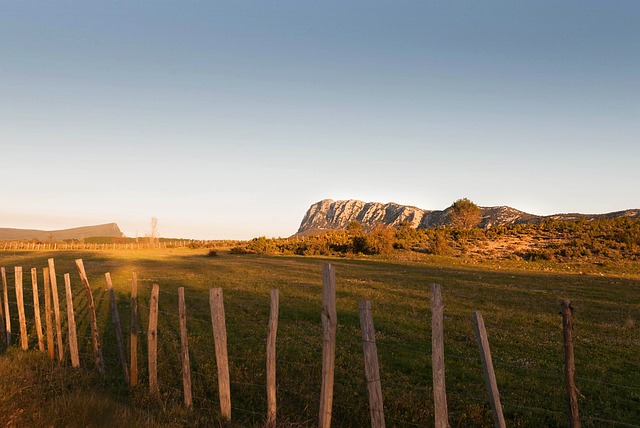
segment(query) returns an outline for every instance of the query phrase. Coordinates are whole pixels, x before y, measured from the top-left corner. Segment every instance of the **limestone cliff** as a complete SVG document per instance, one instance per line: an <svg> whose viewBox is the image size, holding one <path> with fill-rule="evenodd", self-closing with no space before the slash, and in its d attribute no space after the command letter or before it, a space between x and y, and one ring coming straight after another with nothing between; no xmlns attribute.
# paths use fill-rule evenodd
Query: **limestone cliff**
<svg viewBox="0 0 640 428"><path fill-rule="evenodd" d="M345 229L350 222L358 221L367 231L380 224L394 227L405 222L414 228L431 228L447 225L449 220L448 213L448 208L444 210L426 210L411 206L401 205L394 203L365 202L357 200L341 200L335 201L327 199L311 204L302 221L297 234L302 235L326 230ZM565 220L627 217L640 218L640 210L628 210L605 214L587 215L583 214L560 214L544 217L531 214L506 206L480 207L481 213L481 221L480 226L485 228L494 226L542 221L546 218Z"/></svg>

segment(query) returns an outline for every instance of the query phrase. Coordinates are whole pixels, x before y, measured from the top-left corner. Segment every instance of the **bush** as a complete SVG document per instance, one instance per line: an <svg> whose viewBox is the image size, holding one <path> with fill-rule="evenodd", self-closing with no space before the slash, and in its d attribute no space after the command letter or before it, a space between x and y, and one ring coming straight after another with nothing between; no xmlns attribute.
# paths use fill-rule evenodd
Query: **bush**
<svg viewBox="0 0 640 428"><path fill-rule="evenodd" d="M366 236L365 245L365 254L388 254L392 252L395 239L395 231L389 227L380 225L382 226L377 226Z"/></svg>
<svg viewBox="0 0 640 428"><path fill-rule="evenodd" d="M535 262L536 261L551 261L555 260L555 256L554 256L553 252L547 249L541 249L535 250L528 251L522 254L522 259Z"/></svg>
<svg viewBox="0 0 640 428"><path fill-rule="evenodd" d="M255 252L249 251L246 247L240 246L236 246L230 249L230 254L236 254L243 255L248 254L252 254Z"/></svg>
<svg viewBox="0 0 640 428"><path fill-rule="evenodd" d="M444 231L437 231L434 235L433 239L430 246L430 252L435 255L440 255L442 256L450 254L451 250L447 241L447 239Z"/></svg>

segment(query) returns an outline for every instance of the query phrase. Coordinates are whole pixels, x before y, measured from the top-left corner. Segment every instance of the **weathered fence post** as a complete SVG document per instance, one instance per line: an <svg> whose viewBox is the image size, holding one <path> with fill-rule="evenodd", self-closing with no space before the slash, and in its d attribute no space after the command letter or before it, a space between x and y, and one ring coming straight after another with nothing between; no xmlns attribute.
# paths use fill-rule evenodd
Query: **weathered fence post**
<svg viewBox="0 0 640 428"><path fill-rule="evenodd" d="M51 300L51 290L49 272L49 268L43 268L43 281L44 285L45 307L45 320L46 326L47 348L47 352L50 359L53 360L55 355L54 343L53 330L52 313Z"/></svg>
<svg viewBox="0 0 640 428"><path fill-rule="evenodd" d="M323 265L323 275L322 302L323 308L321 316L323 328L322 376L321 395L319 413L319 428L329 428L331 425L333 394L335 363L336 339L337 318L336 311L336 298L335 271L332 265L327 263Z"/></svg>
<svg viewBox="0 0 640 428"><path fill-rule="evenodd" d="M8 298L8 291L6 275L6 271L4 267L0 267L0 271L2 279L3 290L4 300L5 317L6 337L6 346L9 347L11 343L11 326L9 305Z"/></svg>
<svg viewBox="0 0 640 428"><path fill-rule="evenodd" d="M191 381L188 342L188 338L186 320L186 308L184 292L184 287L178 287L179 305L179 316L181 345L181 356L183 380L184 400L185 406L192 408L192 400Z"/></svg>
<svg viewBox="0 0 640 428"><path fill-rule="evenodd" d="M76 368L80 366L78 349L76 328L73 304L73 296L71 286L70 276L67 272L64 276L66 296L68 326L68 338L72 367Z"/></svg>
<svg viewBox="0 0 640 428"><path fill-rule="evenodd" d="M268 330L267 349L267 363L266 368L267 390L267 427L272 428L276 426L276 414L277 410L276 393L276 341L278 325L279 307L279 292L277 288L270 291L270 310Z"/></svg>
<svg viewBox="0 0 640 428"><path fill-rule="evenodd" d="M472 315L476 337L480 351L480 355L484 373L486 385L494 418L494 423L496 428L504 428L506 427L496 379L487 335L483 318L481 312L475 311Z"/></svg>
<svg viewBox="0 0 640 428"><path fill-rule="evenodd" d="M365 367L365 374L369 396L371 423L372 428L385 428L385 423L382 394L376 343L375 338L375 332L372 314L371 303L369 300L359 301L359 309L360 321L363 343L363 348Z"/></svg>
<svg viewBox="0 0 640 428"><path fill-rule="evenodd" d="M15 287L17 307L19 316L20 331L21 347L24 351L28 349L28 338L27 333L26 320L24 308L23 285L23 276L22 267L15 267Z"/></svg>
<svg viewBox="0 0 640 428"><path fill-rule="evenodd" d="M125 381L129 386L129 380L128 363L124 347L120 320L117 307L117 303L110 274L109 272L105 273L105 277L108 287L112 316L112 321L114 326L121 365Z"/></svg>
<svg viewBox="0 0 640 428"><path fill-rule="evenodd" d="M130 387L135 387L138 383L138 369L137 346L137 322L138 316L137 293L137 274L133 271L132 280L131 303L130 343Z"/></svg>
<svg viewBox="0 0 640 428"><path fill-rule="evenodd" d="M573 307L569 299L563 299L561 302L562 309L563 325L564 347L565 361L564 367L566 387L570 424L570 428L581 428L581 423L579 419L577 389L575 385L575 363L573 343Z"/></svg>
<svg viewBox="0 0 640 428"><path fill-rule="evenodd" d="M2 341L6 343L6 322L4 316L4 305L2 300L4 299L0 298L0 337ZM0 294L1 298L2 294ZM6 247L6 242L5 245Z"/></svg>
<svg viewBox="0 0 640 428"><path fill-rule="evenodd" d="M228 362L226 325L223 298L223 293L221 288L210 289L210 307L215 349L216 361L218 373L219 393L221 412L223 419L231 420L230 382Z"/></svg>
<svg viewBox="0 0 640 428"><path fill-rule="evenodd" d="M105 374L105 369L97 323L95 308L93 297L89 282L86 274L82 259L76 259L75 263L78 271L87 296L87 301L89 309L90 319L91 323L92 337L96 370L101 374Z"/></svg>
<svg viewBox="0 0 640 428"><path fill-rule="evenodd" d="M432 283L431 288L432 333L432 362L435 423L435 428L449 428L446 392L444 357L443 318L443 306L441 291L441 285Z"/></svg>
<svg viewBox="0 0 640 428"><path fill-rule="evenodd" d="M64 352L62 336L60 313L59 304L59 298L57 286L57 282L54 259L50 258L48 262L50 278L51 291L53 299L54 312L56 327L56 333L58 349L58 358L60 363L62 363L64 359Z"/></svg>
<svg viewBox="0 0 640 428"><path fill-rule="evenodd" d="M34 307L34 315L36 330L38 341L38 349L42 352L44 352L44 340L42 328L41 317L39 302L39 297L37 279L37 271L36 267L31 269L32 284Z"/></svg>
<svg viewBox="0 0 640 428"><path fill-rule="evenodd" d="M149 303L149 319L147 339L148 339L148 360L149 382L149 392L152 397L158 397L159 393L157 374L157 343L158 341L157 334L158 314L159 284L153 284L152 291Z"/></svg>

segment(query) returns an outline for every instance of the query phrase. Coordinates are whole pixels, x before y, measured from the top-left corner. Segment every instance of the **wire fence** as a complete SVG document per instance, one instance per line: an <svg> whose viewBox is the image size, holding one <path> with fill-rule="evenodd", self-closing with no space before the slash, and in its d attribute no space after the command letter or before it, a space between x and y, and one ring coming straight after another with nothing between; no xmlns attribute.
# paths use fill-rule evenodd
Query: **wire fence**
<svg viewBox="0 0 640 428"><path fill-rule="evenodd" d="M127 242L57 242L42 240L8 240L0 241L0 250L5 251L64 251L68 250L85 251L98 251L147 250L191 247L190 248L210 247L223 246L228 245L230 241L185 240L163 240L151 242L147 239L140 239L139 241Z"/></svg>

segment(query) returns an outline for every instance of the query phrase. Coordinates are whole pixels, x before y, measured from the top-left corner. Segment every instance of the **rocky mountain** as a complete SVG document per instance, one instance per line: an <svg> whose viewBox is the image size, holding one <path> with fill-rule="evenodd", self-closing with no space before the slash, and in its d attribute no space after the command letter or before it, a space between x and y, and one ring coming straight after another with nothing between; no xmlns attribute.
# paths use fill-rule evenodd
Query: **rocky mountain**
<svg viewBox="0 0 640 428"><path fill-rule="evenodd" d="M25 229L0 228L0 241L5 240L21 240L60 241L72 239L79 240L92 237L123 237L124 235L119 228L117 224L112 223L81 227L59 230L48 231Z"/></svg>
<svg viewBox="0 0 640 428"><path fill-rule="evenodd" d="M345 229L351 221L357 221L362 224L365 229L370 229L380 224L391 226L397 226L402 223L407 223L415 228L432 228L445 225L449 222L448 216L449 208L442 210L426 210L411 206L400 205L395 203L364 202L357 200L341 200L335 201L326 199L313 204L306 213L296 235L305 235L328 230ZM486 228L499 225L535 222L541 221L547 218L562 220L567 220L627 217L640 218L640 210L628 210L605 214L590 215L582 214L559 214L548 216L539 216L531 214L506 206L480 207L482 217L480 226Z"/></svg>

